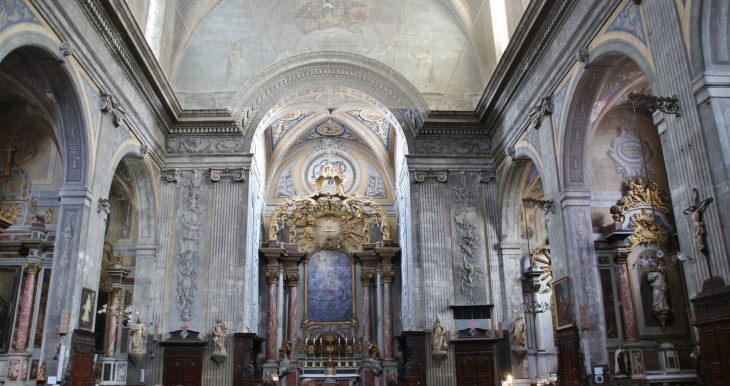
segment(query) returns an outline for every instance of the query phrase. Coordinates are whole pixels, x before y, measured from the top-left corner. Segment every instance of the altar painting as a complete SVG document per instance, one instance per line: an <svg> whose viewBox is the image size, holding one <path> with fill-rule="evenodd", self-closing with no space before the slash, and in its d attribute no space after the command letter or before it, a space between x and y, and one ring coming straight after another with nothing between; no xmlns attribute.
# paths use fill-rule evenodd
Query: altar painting
<svg viewBox="0 0 730 386"><path fill-rule="evenodd" d="M324 250L316 253L310 257L305 267L306 273L306 286L305 309L306 317L310 323L348 323L354 318L353 279L353 266L348 256L344 252L329 250Z"/></svg>
<svg viewBox="0 0 730 386"><path fill-rule="evenodd" d="M0 269L0 353L7 353L10 346L10 339L12 328L13 317L15 314L15 300L17 296L18 284L20 271L20 267L4 267Z"/></svg>

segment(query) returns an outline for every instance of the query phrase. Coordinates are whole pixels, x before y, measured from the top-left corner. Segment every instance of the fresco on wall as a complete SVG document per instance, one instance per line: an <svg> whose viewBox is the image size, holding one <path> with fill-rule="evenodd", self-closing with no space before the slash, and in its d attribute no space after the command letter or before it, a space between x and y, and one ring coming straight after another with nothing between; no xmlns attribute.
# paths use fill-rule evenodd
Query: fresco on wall
<svg viewBox="0 0 730 386"><path fill-rule="evenodd" d="M21 0L5 0L0 3L0 32L16 24L23 23L28 23L42 25L27 5Z"/></svg>
<svg viewBox="0 0 730 386"><path fill-rule="evenodd" d="M629 1L606 31L606 33L613 32L624 32L633 35L645 45L647 45L646 38L644 33L643 22L640 9L633 1Z"/></svg>
<svg viewBox="0 0 730 386"><path fill-rule="evenodd" d="M343 322L351 320L353 316L352 290L353 286L352 265L348 256L341 251L324 251L316 252L308 261L307 268L306 298L307 318L312 322Z"/></svg>

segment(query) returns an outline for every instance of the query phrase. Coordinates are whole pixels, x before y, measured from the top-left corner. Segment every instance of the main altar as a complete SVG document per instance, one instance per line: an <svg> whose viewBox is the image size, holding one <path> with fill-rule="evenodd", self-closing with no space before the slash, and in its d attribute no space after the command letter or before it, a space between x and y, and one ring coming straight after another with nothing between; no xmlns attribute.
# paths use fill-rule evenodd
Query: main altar
<svg viewBox="0 0 730 386"><path fill-rule="evenodd" d="M401 249L390 238L390 225L385 211L373 199L344 193L345 178L331 162L326 162L314 182L314 192L308 195L302 194L288 198L274 209L270 218L267 241L260 249L260 277L267 282L268 296L262 307L266 312L265 358L262 377L264 382L280 382L286 385L370 385L395 383L397 375L393 352L392 284L396 276L397 258Z"/></svg>

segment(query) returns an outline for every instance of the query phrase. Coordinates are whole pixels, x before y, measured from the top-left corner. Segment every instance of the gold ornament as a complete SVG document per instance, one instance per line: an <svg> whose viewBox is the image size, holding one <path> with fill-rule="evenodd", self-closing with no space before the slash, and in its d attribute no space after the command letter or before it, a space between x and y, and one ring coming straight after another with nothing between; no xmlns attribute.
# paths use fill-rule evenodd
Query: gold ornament
<svg viewBox="0 0 730 386"><path fill-rule="evenodd" d="M664 213L668 213L671 206L666 198L666 193L660 189L655 182L645 183L644 180L640 179L628 179L628 186L627 195L622 198L619 202L619 209L621 213L625 213L632 209L647 206L652 207L657 211Z"/></svg>
<svg viewBox="0 0 730 386"><path fill-rule="evenodd" d="M663 228L658 224L656 223L654 214L647 214L646 209L642 209L640 213L635 214L631 219L632 224L630 226L634 233L633 235L628 237L629 247L627 248L627 252L631 252L637 245L654 243L660 246L668 246L668 230Z"/></svg>

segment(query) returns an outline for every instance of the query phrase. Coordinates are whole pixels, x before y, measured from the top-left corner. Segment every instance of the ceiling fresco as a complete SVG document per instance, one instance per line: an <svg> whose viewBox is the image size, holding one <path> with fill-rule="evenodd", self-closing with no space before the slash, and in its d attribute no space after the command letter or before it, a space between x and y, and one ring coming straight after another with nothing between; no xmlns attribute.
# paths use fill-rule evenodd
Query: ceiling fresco
<svg viewBox="0 0 730 386"><path fill-rule="evenodd" d="M504 49L509 35L524 11L527 0L332 0L333 10L327 13L323 8L326 0L222 0L214 1L192 0L166 0L161 47L156 54L183 107L187 109L227 107L232 96L252 77L268 66L297 55L322 51L343 52L365 56L393 68L417 88L433 110L474 110ZM331 84L337 85L337 78Z"/></svg>

